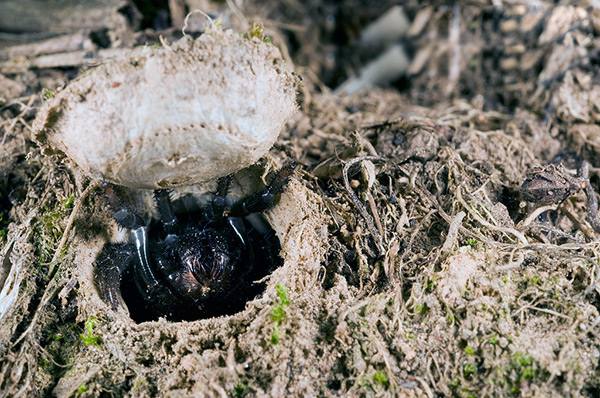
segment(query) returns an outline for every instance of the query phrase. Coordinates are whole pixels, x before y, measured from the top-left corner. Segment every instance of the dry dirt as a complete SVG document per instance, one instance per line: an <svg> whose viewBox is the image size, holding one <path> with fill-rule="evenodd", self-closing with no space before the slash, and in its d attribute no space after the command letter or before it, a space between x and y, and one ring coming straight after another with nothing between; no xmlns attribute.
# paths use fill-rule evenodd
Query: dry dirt
<svg viewBox="0 0 600 398"><path fill-rule="evenodd" d="M172 0L164 13L115 1L98 2L112 12L89 16L90 27L73 26L57 7L53 29L24 20L22 31L0 20L0 75L0 397L290 396L523 397L594 397L600 395L600 244L594 205L584 190L572 190L563 202L546 204L524 201L519 191L529 168L554 162L573 178L582 161L589 161L591 188L600 192L598 153L600 149L600 10L590 2L578 7L539 5L427 7L409 3L404 10L410 28L392 43L363 44L360 34L392 6L392 2L265 2L249 2L241 9L220 2ZM33 141L32 122L42 101L80 72L126 48L180 38L186 12L199 7L221 17L223 25L245 32L244 22L257 20L303 80L296 112L265 159L236 174L232 195L239 197L261 188L270 173L292 157L300 167L276 206L265 214L281 242L283 265L268 276L266 291L237 314L188 322L134 322L126 313L114 311L100 299L94 283L94 260L104 244L121 236L98 187L65 158L44 156ZM400 43L411 63L400 75L353 94L334 91L346 81L365 77L365 65ZM150 192L130 192L141 214L152 216ZM201 195L214 190L214 184L177 190L176 195ZM187 31L198 35L204 21L196 13L187 22ZM18 15L17 1L9 0L7 8Z"/></svg>

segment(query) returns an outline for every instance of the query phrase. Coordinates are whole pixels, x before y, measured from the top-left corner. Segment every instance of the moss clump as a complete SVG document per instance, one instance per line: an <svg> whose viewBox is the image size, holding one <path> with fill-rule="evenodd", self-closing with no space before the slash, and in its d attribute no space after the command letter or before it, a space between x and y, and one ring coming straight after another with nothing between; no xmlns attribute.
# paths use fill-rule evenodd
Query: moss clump
<svg viewBox="0 0 600 398"><path fill-rule="evenodd" d="M263 24L255 22L249 27L248 32L244 34L244 37L251 38L255 38L255 37L261 40L264 40L264 28Z"/></svg>
<svg viewBox="0 0 600 398"><path fill-rule="evenodd" d="M101 338L93 331L96 325L96 321L95 317L90 317L86 322L84 326L85 330L80 336L82 341L85 346L98 345L101 343Z"/></svg>
<svg viewBox="0 0 600 398"><path fill-rule="evenodd" d="M64 314L65 318L52 317L52 320L44 330L40 340L40 345L43 349L44 354L39 356L38 363L45 373L47 373L54 380L58 380L73 367L73 358L81 348L79 341L81 326L75 322L75 313L69 314Z"/></svg>
<svg viewBox="0 0 600 398"><path fill-rule="evenodd" d="M234 388L233 392L233 396L237 398L239 398L244 397L249 390L248 386L247 384L242 382L238 382Z"/></svg>
<svg viewBox="0 0 600 398"><path fill-rule="evenodd" d="M41 93L42 99L46 100L52 98L54 98L55 95L51 90L44 88Z"/></svg>
<svg viewBox="0 0 600 398"><path fill-rule="evenodd" d="M374 373L372 377L373 384L377 385L381 385L385 387L386 388L388 388L390 384L389 379L385 372L381 370L379 370Z"/></svg>
<svg viewBox="0 0 600 398"><path fill-rule="evenodd" d="M277 295L279 299L279 303L272 308L270 315L270 317L273 322L273 331L271 335L270 340L271 344L276 345L279 343L280 337L280 333L279 326L284 319L288 315L286 310L290 303L287 289L283 285L277 284L276 289Z"/></svg>
<svg viewBox="0 0 600 398"><path fill-rule="evenodd" d="M84 383L77 388L75 392L75 396L79 397L80 396L84 394L88 389L87 385L88 384Z"/></svg>
<svg viewBox="0 0 600 398"><path fill-rule="evenodd" d="M74 198L72 194L68 199L61 201L53 208L45 207L43 212L38 218L34 228L34 246L35 246L41 273L46 274L44 264L49 262L54 257L56 248L63 234L64 228L64 223L73 204Z"/></svg>
<svg viewBox="0 0 600 398"><path fill-rule="evenodd" d="M7 218L1 213L0 214L0 244L4 244L6 238L7 232L7 228L9 223Z"/></svg>
<svg viewBox="0 0 600 398"><path fill-rule="evenodd" d="M496 384L502 387L505 391L513 396L520 396L523 386L532 383L542 382L548 378L549 372L540 366L531 356L527 355L520 351L517 351L511 356L509 364L495 370L500 374Z"/></svg>
<svg viewBox="0 0 600 398"><path fill-rule="evenodd" d="M470 247L473 249L477 249L479 246L479 242L474 238L469 238L464 241L465 245Z"/></svg>

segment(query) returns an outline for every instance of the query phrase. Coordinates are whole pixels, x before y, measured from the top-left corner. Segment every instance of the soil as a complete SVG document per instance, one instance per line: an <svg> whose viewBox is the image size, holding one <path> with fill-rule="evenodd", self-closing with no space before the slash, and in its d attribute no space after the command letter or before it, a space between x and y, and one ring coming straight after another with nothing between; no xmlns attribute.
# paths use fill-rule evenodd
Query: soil
<svg viewBox="0 0 600 398"><path fill-rule="evenodd" d="M90 26L74 25L61 8L24 20L21 29L13 23L23 12L16 2L8 1L15 18L0 18L0 397L213 396L260 397L266 396L547 397L594 397L600 395L600 250L596 192L600 192L598 153L600 149L600 11L590 2L577 7L538 1L537 7L480 5L437 7L409 3L399 13L393 2L329 1L246 2L241 9L236 2L181 0L148 2L142 6L115 0L93 7L73 7ZM236 314L186 322L134 322L125 309L116 312L100 299L94 279L96 257L106 243L124 240L95 181L64 156L45 156L34 141L33 121L42 102L90 67L132 47L174 42L185 33L198 37L207 18L193 9L200 8L224 27L247 33L251 21L264 23L265 34L303 81L298 93L298 108L266 157L235 175L231 197L238 198L260 190L273 172L291 158L300 166L275 207L264 213L281 244L282 265L266 278L266 289ZM391 9L409 24L391 36L389 26L375 39L364 38ZM130 190L130 198L143 217L155 216L150 191ZM215 188L215 183L175 189L173 196L206 199ZM390 49L407 58L407 64L386 61ZM539 181L551 184L532 193L527 189Z"/></svg>

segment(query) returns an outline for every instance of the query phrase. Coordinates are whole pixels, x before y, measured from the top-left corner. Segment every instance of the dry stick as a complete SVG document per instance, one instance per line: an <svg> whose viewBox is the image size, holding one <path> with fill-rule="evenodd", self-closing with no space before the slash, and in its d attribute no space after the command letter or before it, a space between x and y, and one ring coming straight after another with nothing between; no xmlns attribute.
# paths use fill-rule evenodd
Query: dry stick
<svg viewBox="0 0 600 398"><path fill-rule="evenodd" d="M521 252L519 253L519 257L515 262L514 257L515 251L519 249L518 248L514 248L510 255L509 262L509 263L501 266L497 266L496 265L495 270L499 272L506 271L511 269L520 267L523 262L525 258L523 253Z"/></svg>
<svg viewBox="0 0 600 398"><path fill-rule="evenodd" d="M462 221L466 215L465 211L461 211L455 216L450 223L447 236L445 241L439 253L444 254L450 252L455 243L456 243L458 234L458 230L461 225Z"/></svg>
<svg viewBox="0 0 600 398"><path fill-rule="evenodd" d="M97 188L98 182L95 181L90 183L82 193L79 199L75 204L66 225L65 229L58 246L52 259L51 264L57 262L60 256L60 253L65 245L68 238L68 235L73 225L76 216L81 207L84 200L90 193L93 190Z"/></svg>
<svg viewBox="0 0 600 398"><path fill-rule="evenodd" d="M226 2L228 6L232 12L242 23L244 27L246 30L249 26L248 20L245 17L237 5L235 4L233 0L227 0Z"/></svg>
<svg viewBox="0 0 600 398"><path fill-rule="evenodd" d="M423 183L419 181L415 181L415 185L416 190L421 194L419 195L426 197L436 209L442 218L449 224L452 222L452 218L442 207L438 201L425 187ZM488 239L482 235L477 234L463 226L459 226L459 231L464 234L470 237L474 238L491 245L498 243L489 239Z"/></svg>
<svg viewBox="0 0 600 398"><path fill-rule="evenodd" d="M536 209L523 221L519 227L522 231L523 230L530 224L541 214L547 211L553 210L557 210L558 205L546 205L548 206L543 206Z"/></svg>
<svg viewBox="0 0 600 398"><path fill-rule="evenodd" d="M189 19L193 14L197 14L198 13L204 16L209 21L211 25L215 25L215 22L208 14L203 11L198 9L194 9L187 14L184 20L184 25L182 28L182 32L183 36L187 36L186 31L185 33L186 30L189 26Z"/></svg>
<svg viewBox="0 0 600 398"><path fill-rule="evenodd" d="M513 235L524 245L528 245L528 242L525 236L520 232L513 228L502 227L500 226L496 226L483 219L464 199L461 192L461 185L458 185L456 191L457 199L469 213L472 216L480 223L490 229L496 231L504 233Z"/></svg>
<svg viewBox="0 0 600 398"><path fill-rule="evenodd" d="M598 217L598 202L595 191L591 185L589 178L589 172L590 166L588 162L584 160L580 165L578 171L579 176L585 180L585 191L587 199L587 209L589 221L592 227L596 233L600 233L600 221ZM600 273L596 279L583 293L584 298L595 289L600 281Z"/></svg>
<svg viewBox="0 0 600 398"><path fill-rule="evenodd" d="M28 102L29 103L25 104L21 102L15 102L23 108L22 112L18 115L12 119L10 125L4 132L2 139L0 143L0 149L4 144L6 139L8 134L9 134L9 130L13 130L17 122L21 122L26 128L32 131L31 127L24 121L23 117L28 111L32 109L31 107L35 100L35 96L32 95L28 97ZM1 111L4 108L0 108ZM6 123L8 123L8 119Z"/></svg>
<svg viewBox="0 0 600 398"><path fill-rule="evenodd" d="M384 231L381 222L374 199L372 194L368 191L366 193L370 209L373 215L375 216L374 219L376 226L380 234L380 236L384 236Z"/></svg>
<svg viewBox="0 0 600 398"><path fill-rule="evenodd" d="M596 239L595 232L588 223L584 222L575 214L575 210L570 200L566 200L561 206L561 212L566 215L567 218L574 224L576 228L582 231L586 237L592 241Z"/></svg>
<svg viewBox="0 0 600 398"><path fill-rule="evenodd" d="M364 206L360 201L358 197L351 187L348 178L348 170L353 165L364 160L369 160L378 161L383 159L376 156L364 156L355 158L345 163L342 171L345 187L349 196L354 203L361 215L367 224L369 230L374 238L379 254L383 254L383 245L382 238L374 224L373 219Z"/></svg>
<svg viewBox="0 0 600 398"><path fill-rule="evenodd" d="M532 306L526 306L525 309L529 309L546 313L559 317L564 319L573 320L573 318L569 316L560 313L553 310Z"/></svg>
<svg viewBox="0 0 600 398"><path fill-rule="evenodd" d="M435 395L429 386L427 381L424 378L420 377L415 377L416 380L421 384L422 388L427 396L428 397L434 397Z"/></svg>
<svg viewBox="0 0 600 398"><path fill-rule="evenodd" d="M57 292L59 287L54 277L58 268L57 263L60 257L60 254L66 243L75 218L82 205L83 202L88 195L98 186L98 182L92 182L86 188L74 206L58 246L51 262L55 267L51 273L52 277L48 284L40 302L36 308L40 308L47 304L55 295ZM40 316L41 311L36 311L34 314L29 326L13 344L13 346L17 345L21 340L29 334L37 322Z"/></svg>
<svg viewBox="0 0 600 398"><path fill-rule="evenodd" d="M411 249L415 239L421 230L421 227L428 221L430 217L439 211L435 209L431 209L426 215L422 217L420 221L416 223L411 233L406 245L406 249L400 258L400 263L403 264L404 260L408 255L412 253Z"/></svg>
<svg viewBox="0 0 600 398"><path fill-rule="evenodd" d="M589 180L589 164L587 161L583 161L580 166L578 172L581 178L585 179L585 191L587 198L587 209L589 221L596 233L600 233L600 220L598 216L598 200L595 192Z"/></svg>

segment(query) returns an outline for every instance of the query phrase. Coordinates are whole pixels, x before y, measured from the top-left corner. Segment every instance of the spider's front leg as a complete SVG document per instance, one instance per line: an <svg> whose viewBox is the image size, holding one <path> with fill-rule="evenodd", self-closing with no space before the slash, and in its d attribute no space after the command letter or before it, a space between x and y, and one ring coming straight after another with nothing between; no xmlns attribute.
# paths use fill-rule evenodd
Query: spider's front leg
<svg viewBox="0 0 600 398"><path fill-rule="evenodd" d="M148 230L142 218L129 207L123 205L113 185L104 184L104 192L115 219L120 227L130 230L132 244L112 245L107 246L100 256L97 263L97 282L101 292L106 297L105 301L110 303L115 308L119 307L118 292L122 273L129 267L133 260L137 259L137 265L134 269L136 284L145 299L150 299L155 291L160 288L159 281L152 269L148 257Z"/></svg>
<svg viewBox="0 0 600 398"><path fill-rule="evenodd" d="M165 189L154 190L154 197L161 222L164 230L169 237L176 234L178 226L178 221L175 215L170 196L170 191Z"/></svg>
<svg viewBox="0 0 600 398"><path fill-rule="evenodd" d="M130 244L124 243L119 244L109 244L105 245L96 261L95 280L101 299L110 305L114 311L124 308L120 291L121 274L131 265L134 255L134 251Z"/></svg>
<svg viewBox="0 0 600 398"><path fill-rule="evenodd" d="M296 163L292 162L288 162L277 172L269 184L264 190L239 201L232 205L230 215L236 217L244 217L254 213L262 213L275 205L278 197L283 191L283 190L289 181L296 167Z"/></svg>

